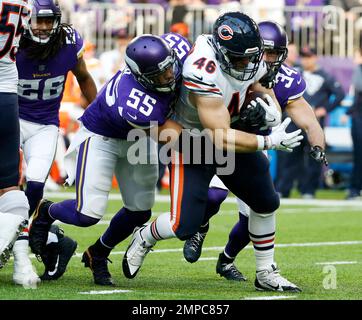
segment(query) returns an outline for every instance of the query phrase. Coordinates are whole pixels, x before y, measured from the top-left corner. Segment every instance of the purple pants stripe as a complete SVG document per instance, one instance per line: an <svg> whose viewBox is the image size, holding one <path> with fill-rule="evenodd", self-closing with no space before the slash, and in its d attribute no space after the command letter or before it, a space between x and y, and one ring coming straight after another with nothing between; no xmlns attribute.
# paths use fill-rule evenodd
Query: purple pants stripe
<svg viewBox="0 0 362 320"><path fill-rule="evenodd" d="M77 167L76 184L76 189L77 207L77 211L80 213L83 205L83 189L85 177L86 163L87 157L90 138L87 138L80 146L78 157Z"/></svg>

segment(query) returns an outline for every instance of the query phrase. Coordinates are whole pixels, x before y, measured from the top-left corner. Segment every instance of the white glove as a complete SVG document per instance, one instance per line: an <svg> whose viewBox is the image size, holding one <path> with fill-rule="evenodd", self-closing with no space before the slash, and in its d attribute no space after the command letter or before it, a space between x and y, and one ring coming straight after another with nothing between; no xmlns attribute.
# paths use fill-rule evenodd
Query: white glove
<svg viewBox="0 0 362 320"><path fill-rule="evenodd" d="M264 126L259 129L264 130L265 130L271 127L275 127L279 125L281 122L281 114L273 100L270 96L266 94L265 97L267 99L268 103L267 103L262 99L259 97L255 99L257 100L253 100L249 103L255 108L258 102L265 111L265 126Z"/></svg>
<svg viewBox="0 0 362 320"><path fill-rule="evenodd" d="M300 145L300 141L304 138L300 134L302 129L299 129L290 133L285 132L285 130L292 120L288 117L269 135L265 137L265 149L272 149L284 151L288 152L292 152L294 148Z"/></svg>

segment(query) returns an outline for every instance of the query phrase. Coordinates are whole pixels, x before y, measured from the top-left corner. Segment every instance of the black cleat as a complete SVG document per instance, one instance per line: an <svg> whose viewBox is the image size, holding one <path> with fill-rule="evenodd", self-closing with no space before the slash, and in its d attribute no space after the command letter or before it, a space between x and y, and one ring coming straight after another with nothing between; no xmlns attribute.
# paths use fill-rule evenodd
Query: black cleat
<svg viewBox="0 0 362 320"><path fill-rule="evenodd" d="M94 283L99 285L106 286L113 286L114 284L113 280L110 273L108 269L107 263L108 261L112 263L113 262L106 257L97 256L93 254L92 253L90 248L88 248L83 254L81 262L82 261L83 262L85 267L89 267L92 271L94 280Z"/></svg>
<svg viewBox="0 0 362 320"><path fill-rule="evenodd" d="M228 280L239 281L246 281L247 279L236 267L233 262L223 262L221 258L222 254L221 252L216 267L216 273L225 278Z"/></svg>
<svg viewBox="0 0 362 320"><path fill-rule="evenodd" d="M205 238L207 234L207 232L203 233L199 232L195 233L190 239L186 240L184 245L183 252L184 257L188 262L192 263L196 262L200 258L202 251L202 246Z"/></svg>
<svg viewBox="0 0 362 320"><path fill-rule="evenodd" d="M40 255L45 249L49 230L51 226L54 221L48 214L48 210L50 206L53 202L43 199L39 204L35 212L29 232L29 245L32 251L36 255Z"/></svg>
<svg viewBox="0 0 362 320"><path fill-rule="evenodd" d="M45 266L45 270L43 275L41 276L41 280L57 280L65 273L67 266L77 247L77 242L66 236L65 237L62 229L55 225L50 227L50 232L55 233L58 239L58 243L51 243L46 245L45 249L41 255L41 259Z"/></svg>

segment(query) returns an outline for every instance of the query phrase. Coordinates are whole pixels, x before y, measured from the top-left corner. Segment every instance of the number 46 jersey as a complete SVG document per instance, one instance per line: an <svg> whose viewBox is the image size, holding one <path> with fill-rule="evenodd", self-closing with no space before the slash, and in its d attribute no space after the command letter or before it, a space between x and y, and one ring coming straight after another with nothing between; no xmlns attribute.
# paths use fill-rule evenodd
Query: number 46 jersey
<svg viewBox="0 0 362 320"><path fill-rule="evenodd" d="M252 79L245 81L239 81L223 72L216 58L211 42L211 35L200 35L197 39L184 64L183 73L183 83L181 91L181 97L176 105L175 116L175 120L183 125L183 127L188 129L195 128L200 130L204 129L199 119L197 109L189 102L189 93L192 92L196 94L211 97L218 97L223 99L225 107L228 109L232 121L237 119L247 91L250 85L257 82L267 71L264 62L260 63L259 67L255 75Z"/></svg>
<svg viewBox="0 0 362 320"><path fill-rule="evenodd" d="M30 1L14 0L0 0L0 92L17 93L18 74L15 62L15 58L20 38L25 22L29 17L30 11Z"/></svg>

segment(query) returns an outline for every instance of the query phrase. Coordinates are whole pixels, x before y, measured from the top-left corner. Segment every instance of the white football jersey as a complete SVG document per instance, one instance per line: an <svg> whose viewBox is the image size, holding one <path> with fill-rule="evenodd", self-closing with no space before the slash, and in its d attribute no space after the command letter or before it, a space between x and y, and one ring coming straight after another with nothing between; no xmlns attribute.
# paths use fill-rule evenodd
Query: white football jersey
<svg viewBox="0 0 362 320"><path fill-rule="evenodd" d="M231 116L231 121L235 121L238 117L240 109L243 104L249 86L257 82L267 71L265 63L261 62L255 76L251 80L245 81L240 81L223 72L215 56L211 41L212 35L200 35L197 39L187 58L184 63L183 70L183 82L181 90L180 98L175 108L175 120L181 124L186 128L190 129L195 128L203 131L202 125L199 119L197 110L189 101L189 92L210 97L220 97L224 100L224 104Z"/></svg>
<svg viewBox="0 0 362 320"><path fill-rule="evenodd" d="M29 18L31 2L30 0L0 0L0 45L0 92L8 92L17 93L18 74L15 62L15 58L22 30L26 20Z"/></svg>

